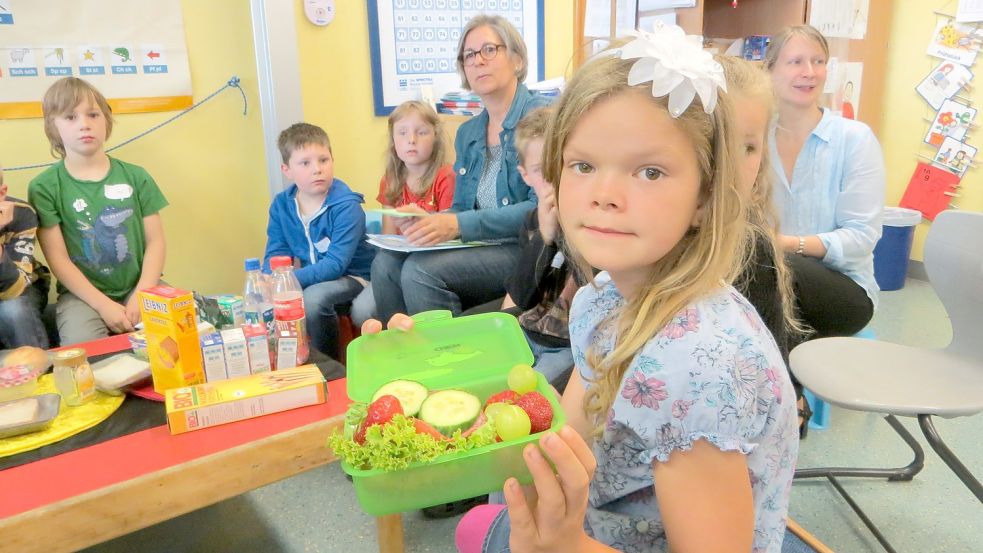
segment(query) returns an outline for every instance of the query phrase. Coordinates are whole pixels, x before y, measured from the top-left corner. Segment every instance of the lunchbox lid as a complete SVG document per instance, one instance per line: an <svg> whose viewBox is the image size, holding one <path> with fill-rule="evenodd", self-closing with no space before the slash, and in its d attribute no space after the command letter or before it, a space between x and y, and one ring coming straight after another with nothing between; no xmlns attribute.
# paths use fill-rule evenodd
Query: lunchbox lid
<svg viewBox="0 0 983 553"><path fill-rule="evenodd" d="M353 401L368 402L382 385L397 379L413 380L431 389L443 389L505 373L518 363L532 364L534 359L523 332L515 317L506 313L488 313L452 318L450 311L428 311L413 316L415 324L412 331L388 330L372 335L364 335L352 341L347 348L347 394Z"/></svg>

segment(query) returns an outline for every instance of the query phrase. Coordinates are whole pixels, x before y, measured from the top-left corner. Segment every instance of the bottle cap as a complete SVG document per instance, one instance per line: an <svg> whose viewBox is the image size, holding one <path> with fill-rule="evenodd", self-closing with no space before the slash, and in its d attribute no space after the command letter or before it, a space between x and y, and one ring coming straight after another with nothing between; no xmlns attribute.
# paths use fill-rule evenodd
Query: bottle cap
<svg viewBox="0 0 983 553"><path fill-rule="evenodd" d="M245 271L255 271L261 268L260 260L257 258L249 258L245 260Z"/></svg>
<svg viewBox="0 0 983 553"><path fill-rule="evenodd" d="M275 256L270 259L270 263L271 269L275 269L279 268L292 266L292 258L289 256Z"/></svg>

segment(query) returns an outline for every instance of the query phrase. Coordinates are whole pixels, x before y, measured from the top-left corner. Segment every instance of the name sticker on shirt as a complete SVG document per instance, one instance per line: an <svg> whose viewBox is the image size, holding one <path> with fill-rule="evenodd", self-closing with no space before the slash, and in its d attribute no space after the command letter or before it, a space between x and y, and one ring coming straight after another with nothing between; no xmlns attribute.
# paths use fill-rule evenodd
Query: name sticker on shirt
<svg viewBox="0 0 983 553"><path fill-rule="evenodd" d="M314 244L314 245L318 252L323 253L327 251L331 242L329 238L327 236L321 240Z"/></svg>
<svg viewBox="0 0 983 553"><path fill-rule="evenodd" d="M128 184L113 184L104 186L104 193L106 198L113 200L123 200L131 197L133 193L133 188Z"/></svg>

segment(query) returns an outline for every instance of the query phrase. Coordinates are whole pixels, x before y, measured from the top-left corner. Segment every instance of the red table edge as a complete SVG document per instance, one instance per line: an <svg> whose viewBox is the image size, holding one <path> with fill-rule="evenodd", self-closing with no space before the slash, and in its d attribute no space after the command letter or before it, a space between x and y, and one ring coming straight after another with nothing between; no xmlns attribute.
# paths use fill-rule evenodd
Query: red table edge
<svg viewBox="0 0 983 553"><path fill-rule="evenodd" d="M0 471L0 490L4 490L0 504L0 518L5 518L150 473L342 414L350 402L347 396L345 378L327 383L328 393L326 403L282 412L178 435L171 436L166 425L141 431L52 457ZM126 334L71 347L84 347L90 356L125 350L129 345ZM157 451L159 455L132 457L133 451Z"/></svg>

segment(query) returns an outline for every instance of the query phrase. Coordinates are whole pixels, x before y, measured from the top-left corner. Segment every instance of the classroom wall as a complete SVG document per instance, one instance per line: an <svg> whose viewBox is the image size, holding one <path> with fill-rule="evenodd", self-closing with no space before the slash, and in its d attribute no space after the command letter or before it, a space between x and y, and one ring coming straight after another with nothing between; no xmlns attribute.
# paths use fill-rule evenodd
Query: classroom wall
<svg viewBox="0 0 983 553"><path fill-rule="evenodd" d="M886 205L895 206L900 202L918 160L916 153L932 156L936 152L934 148L921 144L929 126L927 119L933 118L936 112L915 92L915 87L941 61L926 54L926 49L938 20L933 10L954 14L956 3L951 1L934 0L930 1L895 1L888 57L884 104L884 117L879 138L884 151L887 170L887 184ZM983 170L977 168L968 170L959 189L961 196L955 202L959 209L983 212ZM978 74L971 84L975 88L961 93L976 107L983 105L983 87L979 73L980 63L973 70ZM931 223L926 221L916 228L912 259L921 260L925 236ZM968 135L970 144L983 149L983 134L978 130ZM983 164L983 155L977 154L976 163ZM983 123L978 116L977 124Z"/></svg>
<svg viewBox="0 0 983 553"><path fill-rule="evenodd" d="M171 205L162 212L168 250L164 278L171 284L207 293L240 292L244 280L243 258L261 255L265 242L266 213L269 200L265 169L249 3L238 0L181 1L190 62L194 101L198 101L223 85L233 75L239 75L248 100L249 114L243 117L241 94L228 88L209 102L167 126L111 154L146 168L158 183ZM6 168L52 161L40 119L0 121L0 161ZM119 115L107 148L146 130L178 112ZM28 182L42 170L4 172L11 194L26 199Z"/></svg>
<svg viewBox="0 0 983 553"><path fill-rule="evenodd" d="M326 27L317 27L309 23L298 8L296 21L300 56L301 80L305 117L309 122L323 126L329 134L335 159L335 175L366 196L367 207L379 205L375 200L384 167L384 155L387 144L387 118L374 116L370 62L367 5L363 2L338 2L335 20ZM545 78L565 75L573 49L573 3L568 0L545 0ZM463 118L449 118L448 125L451 134Z"/></svg>

